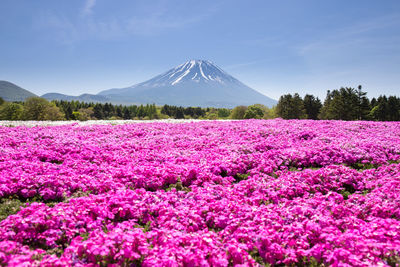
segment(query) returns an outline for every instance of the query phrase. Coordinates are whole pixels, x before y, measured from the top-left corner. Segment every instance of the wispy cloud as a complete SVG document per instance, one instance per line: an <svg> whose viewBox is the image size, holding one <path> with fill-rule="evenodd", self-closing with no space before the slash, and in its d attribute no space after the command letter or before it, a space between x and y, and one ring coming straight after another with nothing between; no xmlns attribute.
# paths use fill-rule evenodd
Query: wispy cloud
<svg viewBox="0 0 400 267"><path fill-rule="evenodd" d="M75 24L67 18L63 16L58 16L52 13L48 12L44 12L35 18L33 25L34 30L38 31L43 33L43 37L47 39L51 39L55 40L59 43L66 45L70 45L75 42L75 40L79 39L80 34L77 29Z"/></svg>
<svg viewBox="0 0 400 267"><path fill-rule="evenodd" d="M199 14L201 15L187 17L171 16L166 13L162 12L158 12L146 17L133 17L128 20L125 27L125 31L128 33L138 35L152 35L157 34L165 30L172 29L177 29L187 27L191 25L201 21L206 18L209 14Z"/></svg>
<svg viewBox="0 0 400 267"><path fill-rule="evenodd" d="M310 40L299 45L291 47L303 65L302 69L304 73L301 81L311 92L323 97L322 88L329 89L335 89L341 86L356 86L361 83L368 91L368 88L374 88L376 81L381 81L380 86L384 86L385 80L378 76L384 71L385 77L389 77L393 71L398 69L399 56L400 50L400 37L394 34L389 34L400 27L400 16L396 14L379 17L371 18L367 20L359 20L354 23L332 31L322 33Z"/></svg>
<svg viewBox="0 0 400 267"><path fill-rule="evenodd" d="M86 16L92 14L94 6L96 5L96 0L86 0L84 6L82 10L82 14Z"/></svg>
<svg viewBox="0 0 400 267"><path fill-rule="evenodd" d="M112 15L105 17L88 16L93 13L93 9L97 0L86 0L84 7L81 10L83 16L79 17L69 17L60 15L49 11L39 14L36 18L34 26L37 31L55 32L50 36L55 36L59 42L64 43L69 45L84 40L92 39L103 40L113 40L133 36L148 36L157 35L168 30L180 29L191 26L206 19L215 12L214 8L206 9L193 15L188 13L182 12L179 13L173 12L163 4L158 5L152 5L153 9L148 8L145 12L138 12L129 16L114 16Z"/></svg>
<svg viewBox="0 0 400 267"><path fill-rule="evenodd" d="M347 26L332 32L328 32L321 36L307 43L305 43L297 47L299 55L313 54L318 51L343 50L346 48L362 47L366 45L375 45L384 46L387 40L389 44L393 42L393 37L385 36L375 40L373 34L391 27L396 27L400 26L400 16L396 14L395 15L379 17L365 21L360 21L352 25Z"/></svg>
<svg viewBox="0 0 400 267"><path fill-rule="evenodd" d="M225 66L222 68L228 70L238 69L249 66L254 65L260 62L260 60L255 60L257 61L253 61L241 63Z"/></svg>

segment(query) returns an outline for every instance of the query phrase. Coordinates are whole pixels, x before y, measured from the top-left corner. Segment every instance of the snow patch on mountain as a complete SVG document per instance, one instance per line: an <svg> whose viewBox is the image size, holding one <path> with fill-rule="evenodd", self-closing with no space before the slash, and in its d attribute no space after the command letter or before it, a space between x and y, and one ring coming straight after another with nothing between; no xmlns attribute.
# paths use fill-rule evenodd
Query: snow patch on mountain
<svg viewBox="0 0 400 267"><path fill-rule="evenodd" d="M132 86L130 87L133 88L139 86L153 87L166 86L172 85L172 86L187 82L214 82L218 83L223 84L227 82L233 82L239 84L240 82L228 74L208 60L190 60L152 79L140 84Z"/></svg>
<svg viewBox="0 0 400 267"><path fill-rule="evenodd" d="M166 104L184 106L219 107L227 107L231 108L240 105L249 105L257 103L264 104L271 107L277 102L247 86L239 81L208 60L190 60L146 81L129 87L105 90L99 93L99 95L106 96L113 102L126 103L153 103L160 105Z"/></svg>

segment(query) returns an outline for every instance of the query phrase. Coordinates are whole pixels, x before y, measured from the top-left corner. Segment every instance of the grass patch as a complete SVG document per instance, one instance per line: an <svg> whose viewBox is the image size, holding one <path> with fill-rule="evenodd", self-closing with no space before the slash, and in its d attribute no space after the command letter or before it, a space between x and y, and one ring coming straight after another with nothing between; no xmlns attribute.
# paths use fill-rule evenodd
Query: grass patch
<svg viewBox="0 0 400 267"><path fill-rule="evenodd" d="M362 170L371 169L375 169L379 167L380 166L379 164L365 163L355 162L357 163L349 164L345 165L356 170Z"/></svg>
<svg viewBox="0 0 400 267"><path fill-rule="evenodd" d="M4 199L0 199L0 221L4 220L5 219L10 215L17 213L24 204L24 202L22 202L18 199L8 198L2 198Z"/></svg>
<svg viewBox="0 0 400 267"><path fill-rule="evenodd" d="M190 188L183 185L180 178L178 178L176 183L174 184L169 184L169 185L166 189L165 187L165 191L171 191L174 187L177 191L181 191L190 192L191 190Z"/></svg>
<svg viewBox="0 0 400 267"><path fill-rule="evenodd" d="M247 180L247 178L248 178L250 174L248 173L243 174L239 173L236 174L232 177L235 179L234 183L237 183L243 180Z"/></svg>
<svg viewBox="0 0 400 267"><path fill-rule="evenodd" d="M16 214L21 208L21 206L26 206L27 203L35 203L33 202L43 203L50 207L54 207L57 204L63 202L69 202L71 198L76 198L90 195L92 191L85 192L81 191L77 191L70 196L71 197L55 200L45 200L39 195L35 196L31 198L25 198L15 195L9 196L4 198L0 198L0 221L4 220L10 215Z"/></svg>
<svg viewBox="0 0 400 267"><path fill-rule="evenodd" d="M310 170L318 170L322 168L322 166L315 166L305 167L299 166L301 167L292 166L290 167L289 167L288 171L295 172L300 172L307 169ZM300 167L300 171L299 169Z"/></svg>
<svg viewBox="0 0 400 267"><path fill-rule="evenodd" d="M345 200L347 200L349 196L355 193L356 191L356 190L353 185L349 184L343 184L343 189L338 192L339 193L342 195Z"/></svg>
<svg viewBox="0 0 400 267"><path fill-rule="evenodd" d="M261 257L257 248L254 248L253 250L249 252L249 254L256 262L262 266L271 266L271 265L264 263L264 261L262 257Z"/></svg>
<svg viewBox="0 0 400 267"><path fill-rule="evenodd" d="M0 199L0 221L1 221L5 219L10 215L16 214L21 208L21 206L25 206L28 203L32 203L36 202L43 203L50 207L54 207L60 201L44 201L42 198L38 197L31 198L27 199L16 196L9 196L8 198L4 198Z"/></svg>

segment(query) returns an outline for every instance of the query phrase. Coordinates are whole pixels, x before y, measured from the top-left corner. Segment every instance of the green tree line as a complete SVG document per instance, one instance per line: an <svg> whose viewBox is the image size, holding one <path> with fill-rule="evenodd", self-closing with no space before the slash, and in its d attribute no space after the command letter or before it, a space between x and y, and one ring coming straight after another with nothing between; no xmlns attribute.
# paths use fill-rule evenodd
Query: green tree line
<svg viewBox="0 0 400 267"><path fill-rule="evenodd" d="M344 120L364 120L387 121L400 121L400 98L395 96L388 96L383 95L376 98L369 99L366 92L363 91L360 85L358 88L344 87L330 91L329 89L323 104L318 98L308 94L301 98L298 93L292 94L288 94L281 96L276 107L276 115L285 119L305 119Z"/></svg>
<svg viewBox="0 0 400 267"><path fill-rule="evenodd" d="M238 106L232 109L220 108L185 107L168 105L158 106L154 104L138 105L117 105L109 103L88 103L76 101L54 101L50 102L42 98L32 97L23 102L6 102L0 98L0 120L95 120L132 119L136 120L147 119L165 119L169 118L180 119L267 119L279 117L286 119L363 120L388 121L400 121L400 98L395 96L388 96L383 95L376 98L369 99L360 85L358 88L344 87L327 92L324 102L309 93L302 97L297 93L282 95L276 106L271 108L258 104L247 106Z"/></svg>
<svg viewBox="0 0 400 267"><path fill-rule="evenodd" d="M79 120L83 121L88 120L113 120L120 119L124 120L159 119L165 119L169 118L180 119L211 119L228 118L231 112L229 109L221 108L180 107L171 105L157 106L155 104L137 105L116 105L109 103L88 103L77 101L52 101L50 102L45 99L38 97L32 97L23 102L6 102L0 98L0 120Z"/></svg>

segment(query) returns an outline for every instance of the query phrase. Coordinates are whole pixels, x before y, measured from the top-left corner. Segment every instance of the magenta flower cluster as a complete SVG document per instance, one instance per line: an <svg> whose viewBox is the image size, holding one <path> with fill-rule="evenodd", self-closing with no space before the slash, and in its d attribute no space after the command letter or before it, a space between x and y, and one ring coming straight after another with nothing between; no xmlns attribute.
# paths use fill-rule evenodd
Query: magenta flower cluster
<svg viewBox="0 0 400 267"><path fill-rule="evenodd" d="M400 122L360 122L285 120L276 119L223 122L157 123L120 125L29 127L0 127L0 199L17 199L28 202L19 211L0 222L0 265L53 266L246 266L272 265L393 266L400 265Z"/></svg>

